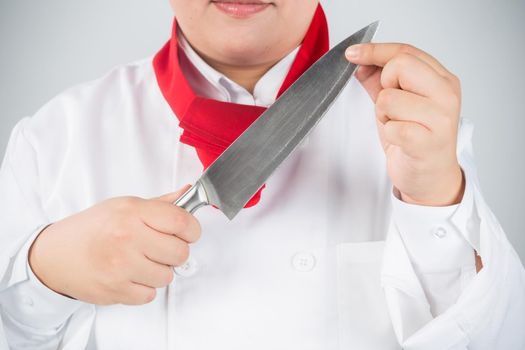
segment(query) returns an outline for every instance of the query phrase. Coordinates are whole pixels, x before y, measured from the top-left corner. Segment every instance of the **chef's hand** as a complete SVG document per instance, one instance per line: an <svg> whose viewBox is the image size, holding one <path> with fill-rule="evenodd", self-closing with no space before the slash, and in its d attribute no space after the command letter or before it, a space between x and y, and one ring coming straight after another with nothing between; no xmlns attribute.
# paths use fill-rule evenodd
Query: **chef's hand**
<svg viewBox="0 0 525 350"><path fill-rule="evenodd" d="M395 188L399 190L402 201L414 204L432 206L444 206L459 203L462 199L464 188L464 177L456 156L456 143L461 100L460 81L429 54L409 45L408 44L363 44L351 46L345 54L349 61L361 65L356 75L375 103L379 137L386 155L388 172Z"/></svg>
<svg viewBox="0 0 525 350"><path fill-rule="evenodd" d="M42 231L32 245L29 255L29 263L36 276L49 288L61 294L90 303L103 305L120 303L125 304L145 304L155 299L156 288L167 286L173 279L172 266L178 266L184 263L189 255L189 243L195 242L200 236L200 226L195 217L172 203L189 188L186 187L176 192L152 199L145 199L130 196L107 199L85 210L52 224Z"/></svg>

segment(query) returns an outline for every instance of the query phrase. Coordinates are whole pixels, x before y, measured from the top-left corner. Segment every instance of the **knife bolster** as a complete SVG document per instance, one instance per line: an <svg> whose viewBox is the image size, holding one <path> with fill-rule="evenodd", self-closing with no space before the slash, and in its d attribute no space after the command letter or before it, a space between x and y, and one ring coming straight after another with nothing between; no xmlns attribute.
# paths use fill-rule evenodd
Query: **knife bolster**
<svg viewBox="0 0 525 350"><path fill-rule="evenodd" d="M203 206L208 205L208 199L205 190L200 181L198 181L187 191L178 199L174 203L174 204L186 210L191 213L193 213L198 209Z"/></svg>

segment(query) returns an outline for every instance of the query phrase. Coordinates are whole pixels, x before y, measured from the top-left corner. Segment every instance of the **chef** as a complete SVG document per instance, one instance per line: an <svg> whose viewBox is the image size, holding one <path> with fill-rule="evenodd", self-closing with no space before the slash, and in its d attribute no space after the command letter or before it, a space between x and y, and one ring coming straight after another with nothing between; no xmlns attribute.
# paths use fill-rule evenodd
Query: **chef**
<svg viewBox="0 0 525 350"><path fill-rule="evenodd" d="M199 210L195 216L172 204L217 156L313 63L328 50L327 21L318 0L230 1L170 0L176 16L170 41L153 57L115 68L100 79L69 89L46 104L34 116L22 118L12 130L0 173L0 349L186 349L525 349L525 273L522 264L481 194L472 155L472 123L460 117L460 81L427 52L402 44L363 44L347 48L346 59L361 66L311 135L291 154L232 222L212 205Z"/></svg>

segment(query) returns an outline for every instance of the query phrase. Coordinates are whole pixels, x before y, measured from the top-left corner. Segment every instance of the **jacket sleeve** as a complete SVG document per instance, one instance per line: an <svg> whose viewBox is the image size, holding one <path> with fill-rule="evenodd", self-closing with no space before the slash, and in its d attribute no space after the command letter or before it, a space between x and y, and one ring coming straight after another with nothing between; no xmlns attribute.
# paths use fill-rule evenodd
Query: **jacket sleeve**
<svg viewBox="0 0 525 350"><path fill-rule="evenodd" d="M462 118L458 136L458 158L466 179L465 193L460 204L447 207L425 207L406 204L393 196L393 212L385 247L382 274L382 283L394 329L400 345L405 349L525 349L525 333L519 329L525 324L525 271L517 254L507 239L498 221L485 202L481 193L474 163L471 140L473 127L468 120ZM479 254L484 267L477 274L475 268L475 251Z"/></svg>
<svg viewBox="0 0 525 350"><path fill-rule="evenodd" d="M32 242L41 231L50 224L43 208L38 171L38 155L26 136L26 126L31 120L27 117L20 120L12 130L0 170L0 342L0 348L19 349L67 349L72 342L71 337L75 332L74 326L91 321L94 313L93 306L63 296L44 286L32 272L28 262L28 252ZM79 315L84 320L79 320Z"/></svg>

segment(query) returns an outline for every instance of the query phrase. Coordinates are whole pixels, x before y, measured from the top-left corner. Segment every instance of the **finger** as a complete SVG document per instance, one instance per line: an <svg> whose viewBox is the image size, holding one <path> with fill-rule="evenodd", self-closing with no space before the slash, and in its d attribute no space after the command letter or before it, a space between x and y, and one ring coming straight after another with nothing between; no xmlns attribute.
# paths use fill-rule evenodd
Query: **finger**
<svg viewBox="0 0 525 350"><path fill-rule="evenodd" d="M164 233L174 235L190 243L197 241L200 237L200 225L196 218L185 210L171 203L158 200L150 200L142 202L139 208L139 213L140 217L145 224L155 230Z"/></svg>
<svg viewBox="0 0 525 350"><path fill-rule="evenodd" d="M156 296L156 288L146 286L132 282L130 282L125 289L125 294L119 298L119 302L126 305L140 305L148 303L154 300Z"/></svg>
<svg viewBox="0 0 525 350"><path fill-rule="evenodd" d="M383 131L386 142L390 144L398 146L408 155L413 157L417 157L422 154L424 154L426 150L426 146L431 138L432 135L430 131L421 125L413 122L391 120L384 124Z"/></svg>
<svg viewBox="0 0 525 350"><path fill-rule="evenodd" d="M170 266L154 262L141 255L135 261L137 262L130 268L131 272L129 277L132 282L138 283L148 287L159 288L164 287L171 283L174 277L173 270Z"/></svg>
<svg viewBox="0 0 525 350"><path fill-rule="evenodd" d="M187 242L175 236L160 233L146 226L145 231L140 242L142 253L149 259L157 263L172 266L180 266L189 258L189 246Z"/></svg>
<svg viewBox="0 0 525 350"><path fill-rule="evenodd" d="M440 75L426 63L415 56L408 54L399 54L387 63L383 69L381 76L381 85L385 88L398 88L431 98L443 104L449 103L449 97L453 94L451 85L448 80L444 78Z"/></svg>
<svg viewBox="0 0 525 350"><path fill-rule="evenodd" d="M375 66L360 66L357 71L355 75L356 77L361 83L373 101L375 102L379 93L382 89L381 82L381 74L382 68Z"/></svg>
<svg viewBox="0 0 525 350"><path fill-rule="evenodd" d="M184 194L190 187L191 189L191 185L187 184L180 189L174 192L169 193L156 197L150 199L154 200L158 200L171 203L175 202L178 198Z"/></svg>
<svg viewBox="0 0 525 350"><path fill-rule="evenodd" d="M431 131L435 131L436 127L439 123L441 118L448 118L439 109L434 102L427 98L413 93L397 89L388 88L381 91L378 96L376 103L376 116L379 121L384 124L391 120L416 122Z"/></svg>
<svg viewBox="0 0 525 350"><path fill-rule="evenodd" d="M354 63L362 65L373 65L383 67L394 57L401 53L410 54L417 57L428 64L442 76L450 76L451 74L440 62L426 52L407 44L397 43L366 43L364 44L359 44L349 47L345 53L348 60Z"/></svg>

